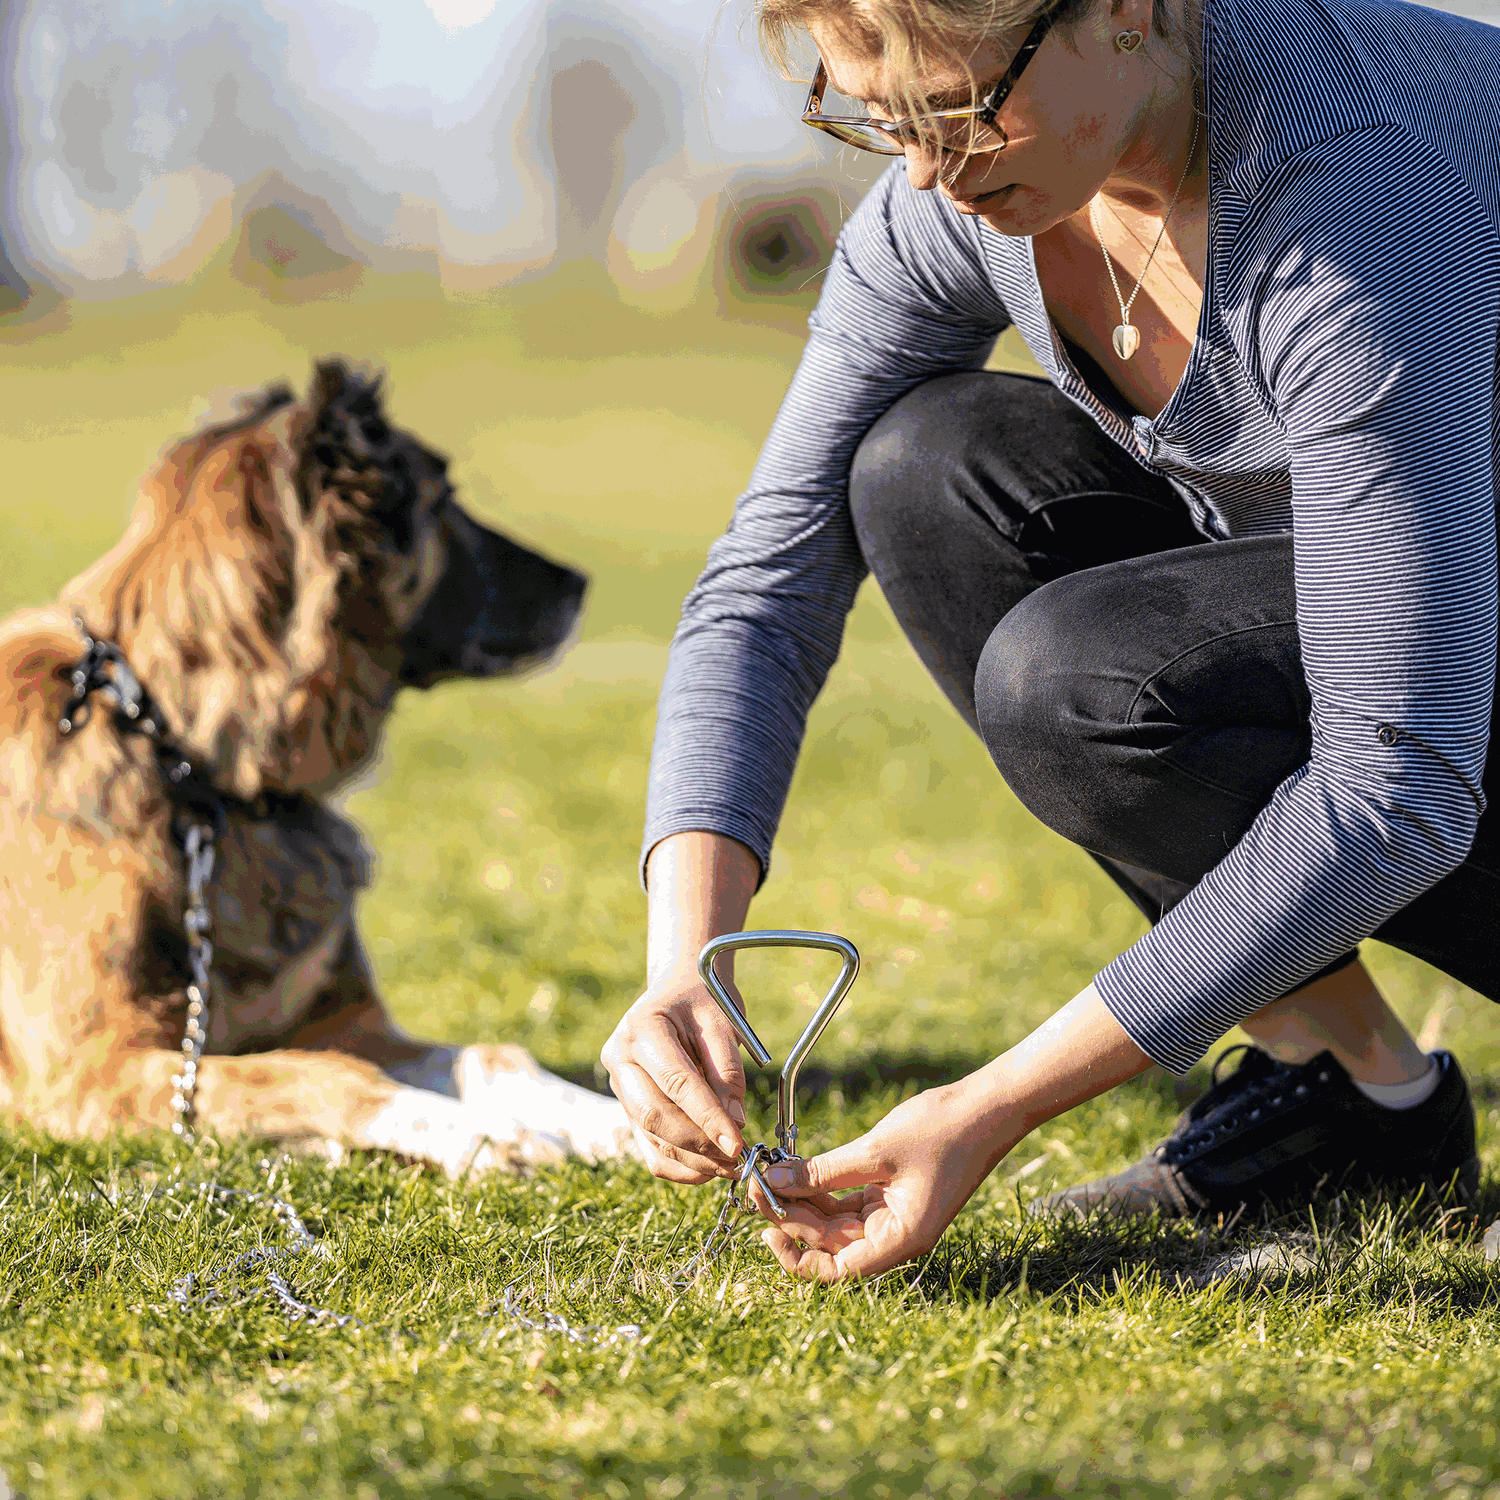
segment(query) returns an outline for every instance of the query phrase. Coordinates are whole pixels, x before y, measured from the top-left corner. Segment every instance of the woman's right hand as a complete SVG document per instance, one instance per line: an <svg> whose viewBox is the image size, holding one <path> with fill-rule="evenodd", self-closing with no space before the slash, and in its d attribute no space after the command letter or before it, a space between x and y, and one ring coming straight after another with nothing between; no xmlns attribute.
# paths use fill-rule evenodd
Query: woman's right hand
<svg viewBox="0 0 1500 1500"><path fill-rule="evenodd" d="M653 1176L694 1185L731 1175L743 1142L745 1078L736 1036L694 969L671 972L652 984L622 1018L600 1054L616 1096L626 1111L637 1143ZM738 1005L741 1001L732 983L725 985Z"/></svg>
<svg viewBox="0 0 1500 1500"><path fill-rule="evenodd" d="M670 835L654 845L647 862L649 901L647 989L623 1017L600 1054L615 1093L630 1119L634 1137L652 1174L667 1180L697 1185L733 1173L735 1158L743 1148L744 1076L736 1037L695 968L701 948L712 937L741 929L760 874L760 863L748 847L725 835L691 830ZM731 954L723 956L715 969L738 1005L741 1001L733 983Z"/></svg>

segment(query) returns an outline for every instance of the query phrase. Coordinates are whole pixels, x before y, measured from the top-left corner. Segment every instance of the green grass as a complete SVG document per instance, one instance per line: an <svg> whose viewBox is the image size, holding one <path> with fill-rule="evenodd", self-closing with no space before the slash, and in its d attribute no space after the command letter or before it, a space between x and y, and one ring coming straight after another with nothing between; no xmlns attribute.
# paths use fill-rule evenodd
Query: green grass
<svg viewBox="0 0 1500 1500"><path fill-rule="evenodd" d="M720 1192L659 1185L634 1166L562 1168L459 1185L383 1159L278 1164L275 1178L328 1248L293 1271L305 1296L362 1319L361 1329L292 1325L258 1300L184 1312L168 1296L179 1277L281 1235L263 1212L151 1196L165 1169L264 1187L263 1145L202 1143L191 1159L157 1138L68 1147L10 1127L0 1144L0 1495L715 1496L1500 1494L1497 1280L1466 1226L1422 1224L1394 1203L1335 1200L1294 1221L1300 1268L1255 1279L1211 1275L1224 1256L1266 1239L1265 1226L1090 1229L1028 1221L1024 1202L1058 1184L1124 1164L1167 1129L1184 1092L1157 1073L1049 1124L1002 1165L930 1259L873 1286L823 1290L789 1282L748 1237L685 1294L667 1284L712 1222ZM41 600L118 534L134 477L213 389L302 373L314 353L364 354L389 366L395 415L447 450L475 508L594 573L584 641L554 670L520 684L451 687L401 701L378 771L346 800L381 856L360 916L383 987L404 1024L444 1039L518 1039L550 1064L583 1077L641 981L644 907L634 870L655 695L677 602L749 467L797 353L794 337L751 325L626 312L586 280L486 303L450 304L419 283L369 283L353 302L278 310L212 276L185 290L74 311L61 333L9 348L0 373L4 605ZM806 1071L805 1141L846 1140L924 1082L960 1075L1023 1035L1141 930L1133 911L1094 867L1020 810L930 685L867 590L839 667L818 705L756 924L833 928L859 944L864 973ZM1397 954L1368 955L1413 1023L1451 1007L1445 1033L1476 1082L1486 1168L1500 1150L1500 1028L1491 1006ZM831 977L827 956L758 954L739 970L761 1035L782 1051ZM577 1323L642 1324L640 1341L581 1347L509 1327L494 1311L508 1285ZM751 1125L768 1132L775 1092L755 1079Z"/></svg>

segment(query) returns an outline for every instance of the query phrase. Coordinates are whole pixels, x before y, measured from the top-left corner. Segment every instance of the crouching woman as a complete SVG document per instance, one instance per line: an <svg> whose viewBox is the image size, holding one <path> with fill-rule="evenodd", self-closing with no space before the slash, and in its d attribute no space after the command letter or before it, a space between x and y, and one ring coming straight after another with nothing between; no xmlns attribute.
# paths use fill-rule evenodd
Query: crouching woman
<svg viewBox="0 0 1500 1500"><path fill-rule="evenodd" d="M1033 1035L973 1075L905 1102L863 1137L772 1179L796 1204L764 1237L788 1271L827 1280L876 1273L930 1247L996 1162L1038 1124L1158 1062L1180 1073L1236 1023L1258 1042L1159 1150L1125 1174L1064 1192L1055 1207L1188 1213L1307 1193L1329 1171L1377 1184L1473 1191L1474 1113L1456 1061L1420 1050L1358 962L1358 943L1374 934L1500 999L1500 830L1484 789L1496 671L1497 337L1500 333L1500 30L1388 0L1061 0L761 0L761 29L781 51L805 31L819 58L804 118L846 144L898 158L842 232L801 365L730 529L685 605L662 693L646 840L651 919L649 984L603 1052L652 1170L684 1183L726 1174L741 1143L743 1078L733 1036L695 976L694 955L708 937L740 927L764 870L810 704L835 656L857 585L872 571L917 652L1028 808L1101 861L1155 924ZM994 337L1016 326L1049 381L983 371Z"/></svg>

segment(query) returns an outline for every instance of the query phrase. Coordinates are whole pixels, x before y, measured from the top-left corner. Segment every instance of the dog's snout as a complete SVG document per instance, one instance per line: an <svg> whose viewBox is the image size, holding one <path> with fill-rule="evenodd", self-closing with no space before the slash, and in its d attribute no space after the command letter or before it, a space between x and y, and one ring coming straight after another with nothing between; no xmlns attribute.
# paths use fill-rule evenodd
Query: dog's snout
<svg viewBox="0 0 1500 1500"><path fill-rule="evenodd" d="M589 579L578 571L556 563L479 524L457 505L444 506L445 567L428 601L403 637L402 683L425 688L454 677L488 677L508 675L549 659L566 644L579 619Z"/></svg>

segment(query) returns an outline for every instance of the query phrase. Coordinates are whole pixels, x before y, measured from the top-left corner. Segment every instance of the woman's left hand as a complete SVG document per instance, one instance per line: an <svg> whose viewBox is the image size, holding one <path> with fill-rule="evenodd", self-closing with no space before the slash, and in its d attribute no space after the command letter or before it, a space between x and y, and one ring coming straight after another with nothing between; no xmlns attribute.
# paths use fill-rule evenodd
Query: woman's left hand
<svg viewBox="0 0 1500 1500"><path fill-rule="evenodd" d="M974 1078L924 1092L899 1105L864 1136L820 1156L766 1169L767 1181L789 1213L779 1220L751 1189L771 1226L761 1231L762 1238L789 1274L825 1282L873 1276L930 1250L982 1181L1014 1143L986 1117ZM831 1193L850 1186L862 1189L838 1199Z"/></svg>

